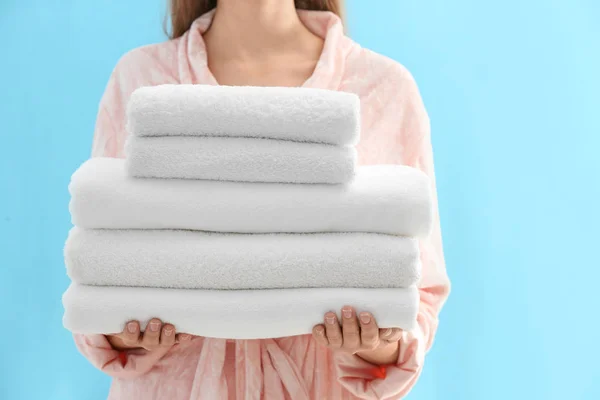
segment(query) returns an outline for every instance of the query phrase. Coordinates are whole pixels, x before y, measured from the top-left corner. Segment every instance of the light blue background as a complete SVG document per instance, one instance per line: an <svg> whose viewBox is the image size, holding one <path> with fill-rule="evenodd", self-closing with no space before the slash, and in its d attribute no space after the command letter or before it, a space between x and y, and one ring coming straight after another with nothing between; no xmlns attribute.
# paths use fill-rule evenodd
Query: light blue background
<svg viewBox="0 0 600 400"><path fill-rule="evenodd" d="M348 7L349 32L359 43L405 63L417 79L431 117L446 258L454 292L442 313L437 339L420 380L409 399L427 399L600 399L598 296L599 169L597 152L600 145L600 3L593 0L543 0L487 2L476 0L410 0L370 1L350 0ZM0 310L2 354L0 358L0 399L105 399L110 381L77 353L70 336L62 327L60 295L68 284L62 261L62 248L69 226L67 182L71 173L89 154L97 105L113 65L125 51L143 44L161 41L162 1L4 0L0 1L0 35L3 39L0 79L0 179Z"/></svg>

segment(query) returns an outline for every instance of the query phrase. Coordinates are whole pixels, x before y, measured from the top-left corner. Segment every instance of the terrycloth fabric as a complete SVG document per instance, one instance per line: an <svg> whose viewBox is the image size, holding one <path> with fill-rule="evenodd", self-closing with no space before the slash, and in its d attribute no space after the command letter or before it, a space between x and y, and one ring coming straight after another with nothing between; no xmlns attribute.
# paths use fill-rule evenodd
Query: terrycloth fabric
<svg viewBox="0 0 600 400"><path fill-rule="evenodd" d="M158 318L176 325L178 331L206 337L238 339L259 339L309 334L320 316L331 310L340 310L345 304L352 304L361 310L372 312L380 326L392 326L411 331L415 326L419 297L417 287L394 289L345 289L327 288L323 289L245 290L234 291L117 287L103 287L72 284L62 297L65 310L63 322L65 327L73 332L90 334L101 333L107 334L121 332L128 320L139 320L143 327L151 318Z"/></svg>
<svg viewBox="0 0 600 400"><path fill-rule="evenodd" d="M338 146L277 140L246 138L200 137L154 137L150 138L131 136L126 144L127 162L127 171L130 176L141 177L197 179L251 182L314 183L336 184L349 182L353 178L356 162L356 149L352 146Z"/></svg>
<svg viewBox="0 0 600 400"><path fill-rule="evenodd" d="M358 140L360 124L360 101L355 94L320 89L271 87L190 85L158 85L160 86L138 88L131 96L128 107L128 129L135 136L167 136L172 135L254 137L343 145L355 144Z"/></svg>
<svg viewBox="0 0 600 400"><path fill-rule="evenodd" d="M111 400L165 399L174 400L208 399L239 400L291 399L298 400L373 400L377 399L396 400L405 397L418 380L426 362L426 355L434 342L439 321L438 316L450 291L450 282L446 273L435 186L435 173L429 122L416 82L407 69L395 61L360 46L344 35L340 19L330 13L298 10L298 14L305 26L324 40L323 51L313 73L303 86L356 93L360 98L362 127L360 141L357 146L359 165L386 164L402 164L421 170L430 177L434 205L432 234L420 240L423 269L419 286L420 298L417 330L403 332L399 345L400 352L397 361L385 367L386 377L382 378L381 369L355 356L334 353L323 348L309 335L263 340L228 340L196 338L187 344L152 352L133 350L122 353L112 349L104 335L74 334L78 350L97 368L113 378L109 396ZM183 37L135 49L124 55L115 67L99 106L92 151L94 157L124 157L124 143L129 134L126 129L125 107L132 92L139 87L165 83L218 84L207 63L208 53L202 36L211 24L214 13L210 12L197 19ZM322 320L323 315L315 316L315 324ZM111 203L114 197L105 197L106 202Z"/></svg>
<svg viewBox="0 0 600 400"><path fill-rule="evenodd" d="M423 237L431 230L433 212L429 178L419 170L401 165L359 167L354 181L347 185L308 185L153 179L136 179L127 177L123 159L94 158L87 161L73 174L69 189L72 196L70 206L73 225L89 229L184 229L220 232L259 233L284 232L368 232Z"/></svg>
<svg viewBox="0 0 600 400"><path fill-rule="evenodd" d="M417 284L420 272L418 241L411 238L367 233L267 234L225 234L188 231L154 230L87 230L72 228L65 247L65 259L69 276L75 283L108 286L127 286L205 289L253 289L351 287L383 288L405 287Z"/></svg>

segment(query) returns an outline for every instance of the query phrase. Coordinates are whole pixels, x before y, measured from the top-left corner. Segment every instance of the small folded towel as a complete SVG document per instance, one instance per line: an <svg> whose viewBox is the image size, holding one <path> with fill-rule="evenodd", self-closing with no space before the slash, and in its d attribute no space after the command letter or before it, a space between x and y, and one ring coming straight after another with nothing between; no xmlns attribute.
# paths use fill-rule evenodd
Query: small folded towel
<svg viewBox="0 0 600 400"><path fill-rule="evenodd" d="M360 124L360 100L355 94L319 89L305 88L232 86L188 85L161 85L152 87L143 87L132 93L128 105L128 131L135 136L221 136L268 138L339 145L352 145L358 143Z"/></svg>
<svg viewBox="0 0 600 400"><path fill-rule="evenodd" d="M250 182L300 183L319 183L336 184L349 182L354 175L356 160L356 149L352 146L339 146L278 140L245 138L201 137L154 137L150 138L129 136L126 146L126 159L127 171L130 176L138 177L198 179Z"/></svg>
<svg viewBox="0 0 600 400"><path fill-rule="evenodd" d="M393 289L284 289L231 291L87 286L71 284L63 296L64 313L63 322L65 328L75 333L94 334L113 334L122 331L127 321L138 320L144 327L151 318L157 318L175 325L178 331L198 336L235 339L256 339L284 337L311 333L313 326L321 321L325 312L341 309L346 304L354 306L357 310L372 312L380 327L396 327L409 331L415 328L418 309L419 295L416 287Z"/></svg>
<svg viewBox="0 0 600 400"><path fill-rule="evenodd" d="M202 289L260 289L342 287L383 288L406 287L416 284L420 276L419 240L405 237L368 233L265 234L232 234L162 230L86 230L73 227L65 246L65 260L69 277L76 283L103 286L127 286Z"/></svg>
<svg viewBox="0 0 600 400"><path fill-rule="evenodd" d="M85 162L73 175L69 188L72 196L70 206L73 224L82 228L131 229L183 229L222 232L256 233L287 232L299 233L310 232L369 232L420 237L428 234L432 219L431 194L428 177L419 170L404 166L375 166L359 167L353 181L346 185L308 185L181 180L175 179L138 179L127 177L123 159L94 158Z"/></svg>

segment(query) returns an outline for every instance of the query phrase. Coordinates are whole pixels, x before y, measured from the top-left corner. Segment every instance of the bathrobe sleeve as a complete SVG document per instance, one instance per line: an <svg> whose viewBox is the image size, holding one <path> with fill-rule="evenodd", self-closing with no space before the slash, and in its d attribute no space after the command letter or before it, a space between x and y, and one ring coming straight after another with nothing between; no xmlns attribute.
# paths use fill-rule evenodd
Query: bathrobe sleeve
<svg viewBox="0 0 600 400"><path fill-rule="evenodd" d="M339 354L335 356L339 382L356 397L363 399L399 399L406 395L415 384L422 370L426 352L431 348L438 323L438 315L449 293L450 285L446 272L443 253L431 141L429 120L414 80L408 72L404 70L387 78L396 93L386 96L387 112L384 108L383 117L389 114L390 124L395 124L397 128L392 130L394 137L387 138L383 141L395 149L399 163L406 164L424 171L430 178L433 191L434 223L430 236L420 242L422 265L422 277L419 283L420 295L420 305L417 319L418 326L413 332L404 332L399 343L399 356L395 364L386 366L383 375L377 368L356 356Z"/></svg>
<svg viewBox="0 0 600 400"><path fill-rule="evenodd" d="M103 96L100 102L98 110L92 145L92 157L101 157L124 158L124 145L126 132L125 125L126 118L125 113L126 103L125 96L133 90L122 84L120 77L121 73L118 65L113 72L110 78Z"/></svg>

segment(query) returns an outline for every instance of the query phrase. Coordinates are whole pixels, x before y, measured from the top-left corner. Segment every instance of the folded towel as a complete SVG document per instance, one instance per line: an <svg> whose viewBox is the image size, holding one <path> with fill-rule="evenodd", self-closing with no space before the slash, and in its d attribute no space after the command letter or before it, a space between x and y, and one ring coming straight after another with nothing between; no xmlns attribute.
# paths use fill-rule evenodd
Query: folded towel
<svg viewBox="0 0 600 400"><path fill-rule="evenodd" d="M65 260L69 277L76 283L91 285L155 287L201 289L273 289L284 288L353 287L382 288L406 287L416 284L420 276L420 265L418 240L413 238L367 233L266 234L232 234L161 230L88 230L72 228L65 247Z"/></svg>
<svg viewBox="0 0 600 400"><path fill-rule="evenodd" d="M156 137L150 138L130 136L126 146L127 170L130 176L139 177L200 179L232 181L259 182L308 183L321 183L336 184L349 182L353 178L356 161L356 149L351 146L339 146L278 140L245 138L201 137Z"/></svg>
<svg viewBox="0 0 600 400"><path fill-rule="evenodd" d="M63 321L64 327L75 333L94 334L110 334L122 331L126 322L137 319L144 327L151 318L159 318L175 325L178 331L200 336L236 339L255 339L291 336L311 333L313 326L321 321L326 311L339 310L346 304L354 306L357 310L372 312L380 327L397 327L408 331L415 328L419 297L417 287L394 289L287 289L226 291L119 287L100 287L71 284L63 296L64 314Z"/></svg>
<svg viewBox="0 0 600 400"><path fill-rule="evenodd" d="M349 145L358 143L360 124L360 100L355 94L319 89L305 88L191 85L161 85L152 87L144 87L137 90L131 95L128 105L128 131L137 136L226 136L267 138L342 145Z"/></svg>
<svg viewBox="0 0 600 400"><path fill-rule="evenodd" d="M125 172L124 160L107 158L94 158L85 162L73 175L69 188L72 197L70 207L73 224L82 228L133 229L183 229L225 232L254 233L286 232L374 232L418 237L428 234L432 219L431 198L428 177L420 171L404 166L379 166L359 167L353 181L347 185L307 185L180 180L174 179L137 179L128 177Z"/></svg>

